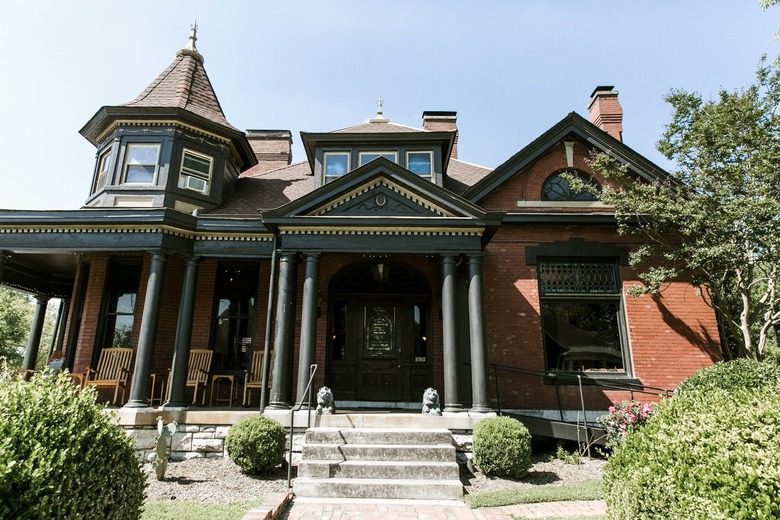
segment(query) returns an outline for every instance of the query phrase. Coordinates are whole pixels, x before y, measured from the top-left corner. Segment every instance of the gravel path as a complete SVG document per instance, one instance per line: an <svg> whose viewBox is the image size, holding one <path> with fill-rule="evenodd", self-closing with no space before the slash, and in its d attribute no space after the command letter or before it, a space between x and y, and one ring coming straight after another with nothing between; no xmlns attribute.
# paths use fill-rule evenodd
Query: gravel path
<svg viewBox="0 0 780 520"><path fill-rule="evenodd" d="M179 462L170 462L163 482L156 479L149 463L144 465L148 480L147 497L152 500L181 500L205 503L224 503L265 498L268 494L288 491L286 471L280 469L273 475L264 478L252 477L241 473L240 468L227 458L197 458ZM549 455L536 455L530 473L521 480L490 478L479 472L474 476L462 466L461 478L467 494L516 487L536 487L540 485L558 485L601 477L605 460L582 458L583 463L578 465L566 464L558 460L548 461Z"/></svg>

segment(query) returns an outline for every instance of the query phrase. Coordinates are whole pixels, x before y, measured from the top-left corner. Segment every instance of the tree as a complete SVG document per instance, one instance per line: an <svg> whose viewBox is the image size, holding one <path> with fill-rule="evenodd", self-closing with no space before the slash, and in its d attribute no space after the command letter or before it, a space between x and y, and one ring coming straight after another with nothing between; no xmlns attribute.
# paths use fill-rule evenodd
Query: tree
<svg viewBox="0 0 780 520"><path fill-rule="evenodd" d="M614 207L620 231L643 235L647 240L631 257L632 265L637 267L644 285L632 288L632 294L657 293L671 280L686 277L699 289L706 302L715 309L729 337L734 340L733 355L762 359L768 342L774 335L773 326L780 324L780 293L777 286L780 269L780 117L777 112L780 101L780 61L768 66L764 57L758 70L756 82L743 89L730 92L722 89L715 99L705 100L697 93L672 90L665 99L673 108L673 117L657 146L664 156L676 163L676 168L667 179L646 183L629 174L629 168L605 154L596 155L591 166L608 180L598 195L602 202Z"/></svg>
<svg viewBox="0 0 780 520"><path fill-rule="evenodd" d="M9 366L16 367L21 365L30 328L32 315L31 299L28 295L2 287L0 287L0 358L5 358Z"/></svg>

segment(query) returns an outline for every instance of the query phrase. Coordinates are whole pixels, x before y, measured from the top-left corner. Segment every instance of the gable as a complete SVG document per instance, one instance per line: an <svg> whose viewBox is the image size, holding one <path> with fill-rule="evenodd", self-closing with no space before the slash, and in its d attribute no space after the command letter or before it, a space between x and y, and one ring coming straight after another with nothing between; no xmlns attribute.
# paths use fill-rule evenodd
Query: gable
<svg viewBox="0 0 780 520"><path fill-rule="evenodd" d="M336 200L327 204L313 212L312 215L325 216L388 217L400 216L407 217L442 217L453 216L450 212L411 192L407 189L385 178L381 178L368 183Z"/></svg>

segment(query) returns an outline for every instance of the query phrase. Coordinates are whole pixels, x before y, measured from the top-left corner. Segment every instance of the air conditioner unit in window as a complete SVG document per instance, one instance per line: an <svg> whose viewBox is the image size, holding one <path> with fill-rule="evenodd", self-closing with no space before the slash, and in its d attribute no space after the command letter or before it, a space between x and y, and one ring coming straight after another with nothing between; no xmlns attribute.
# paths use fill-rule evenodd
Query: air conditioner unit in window
<svg viewBox="0 0 780 520"><path fill-rule="evenodd" d="M205 194L207 187L207 182L200 178L188 175L184 176L185 181L184 184L186 188L194 190Z"/></svg>

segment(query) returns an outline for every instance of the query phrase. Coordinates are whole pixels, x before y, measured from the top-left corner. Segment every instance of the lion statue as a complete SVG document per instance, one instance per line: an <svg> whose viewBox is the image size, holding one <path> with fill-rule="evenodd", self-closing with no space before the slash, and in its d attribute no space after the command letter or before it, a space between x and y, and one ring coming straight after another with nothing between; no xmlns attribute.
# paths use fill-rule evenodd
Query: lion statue
<svg viewBox="0 0 780 520"><path fill-rule="evenodd" d="M422 414L425 415L441 416L440 399L437 391L433 388L429 388L424 391L422 406Z"/></svg>
<svg viewBox="0 0 780 520"><path fill-rule="evenodd" d="M317 406L316 411L318 415L327 415L335 413L335 400L332 391L327 386L323 386L317 393Z"/></svg>

